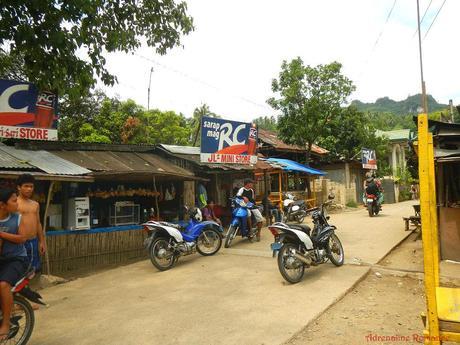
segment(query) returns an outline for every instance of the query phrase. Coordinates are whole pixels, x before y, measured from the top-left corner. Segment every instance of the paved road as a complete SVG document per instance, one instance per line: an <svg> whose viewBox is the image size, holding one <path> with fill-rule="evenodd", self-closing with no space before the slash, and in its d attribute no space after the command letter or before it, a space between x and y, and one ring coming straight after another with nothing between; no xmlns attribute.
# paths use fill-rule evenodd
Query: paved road
<svg viewBox="0 0 460 345"><path fill-rule="evenodd" d="M233 249L224 250L213 257L192 256L180 259L176 267L168 272L157 272L148 260L118 268L43 290L42 294L51 307L36 312L36 326L30 345L71 345L98 344L102 345L159 344L215 345L220 344L281 344L291 337L349 290L367 271L367 267L347 264L339 268L327 264L307 270L303 281L295 286L285 283L278 271L276 263L270 256L269 245L273 236L266 229L261 243L236 242ZM409 202L385 206L384 211L379 217L370 218L364 210L331 215L331 223L339 226L338 235L343 243L348 263L360 261L367 263L376 263L407 235L401 217L413 212Z"/></svg>

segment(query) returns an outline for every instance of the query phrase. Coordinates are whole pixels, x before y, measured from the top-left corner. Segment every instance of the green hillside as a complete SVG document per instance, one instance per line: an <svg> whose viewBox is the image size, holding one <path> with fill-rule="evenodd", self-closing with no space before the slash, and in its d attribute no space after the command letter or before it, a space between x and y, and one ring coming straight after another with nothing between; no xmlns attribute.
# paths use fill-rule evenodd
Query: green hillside
<svg viewBox="0 0 460 345"><path fill-rule="evenodd" d="M410 96L406 99L401 101L395 101L387 97L377 99L375 103L364 103L358 100L352 101L352 104L356 106L359 110L364 112L383 113L391 113L397 115L406 115L410 114L413 115L417 114L417 110L421 105L421 94ZM427 96L428 102L428 113L434 112L440 110L446 109L448 105L439 103L435 100L433 96L429 95Z"/></svg>

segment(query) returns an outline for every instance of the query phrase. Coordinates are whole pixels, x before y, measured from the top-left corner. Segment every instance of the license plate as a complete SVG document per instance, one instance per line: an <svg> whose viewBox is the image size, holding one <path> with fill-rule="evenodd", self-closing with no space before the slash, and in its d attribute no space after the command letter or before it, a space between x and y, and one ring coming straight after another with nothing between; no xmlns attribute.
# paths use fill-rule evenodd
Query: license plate
<svg viewBox="0 0 460 345"><path fill-rule="evenodd" d="M373 202L373 199L367 199L367 202Z"/></svg>
<svg viewBox="0 0 460 345"><path fill-rule="evenodd" d="M274 251L279 251L281 249L282 245L282 243L276 242L274 243L272 243L271 246L271 250Z"/></svg>

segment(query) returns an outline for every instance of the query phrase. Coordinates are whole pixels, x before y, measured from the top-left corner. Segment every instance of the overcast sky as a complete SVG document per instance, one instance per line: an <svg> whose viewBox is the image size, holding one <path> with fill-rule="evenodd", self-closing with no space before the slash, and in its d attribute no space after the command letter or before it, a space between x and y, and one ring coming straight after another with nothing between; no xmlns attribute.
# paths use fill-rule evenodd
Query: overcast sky
<svg viewBox="0 0 460 345"><path fill-rule="evenodd" d="M108 69L118 76L119 84L105 90L110 95L118 95L123 99L130 98L147 107L147 93L150 70L153 66L150 100L150 108L175 111L190 116L194 108L203 103L207 103L212 111L226 118L238 120L248 120L258 116L276 114L265 102L271 95L271 80L278 75L282 61L300 56L305 64L314 65L340 61L343 65L343 73L355 82L357 89L350 99L372 102L385 95L398 101L420 91L420 71L416 27L416 0L398 0L388 21L386 21L394 0L236 0L188 0L189 13L194 19L196 30L183 39L183 46L170 50L166 56L158 56L149 48L140 49L134 55L114 54L108 57ZM423 41L424 70L428 93L444 104L453 99L455 105L460 103L459 43L460 26L459 22L460 0L447 0L429 33ZM433 0L422 24L422 38L436 15L444 0ZM431 0L420 0L421 17Z"/></svg>

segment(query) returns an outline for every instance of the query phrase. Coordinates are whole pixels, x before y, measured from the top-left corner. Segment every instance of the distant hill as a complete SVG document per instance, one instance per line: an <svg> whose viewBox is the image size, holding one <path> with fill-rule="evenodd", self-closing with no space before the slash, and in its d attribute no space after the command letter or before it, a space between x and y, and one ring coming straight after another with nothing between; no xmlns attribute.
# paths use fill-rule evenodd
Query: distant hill
<svg viewBox="0 0 460 345"><path fill-rule="evenodd" d="M395 101L387 97L377 99L375 103L364 103L358 100L352 101L352 105L355 105L359 110L364 112L387 113L391 113L399 115L417 114L417 110L421 105L421 94L410 96L406 99L401 101ZM428 104L428 112L430 113L447 108L448 105L439 103L435 100L433 96L429 95L427 96Z"/></svg>

